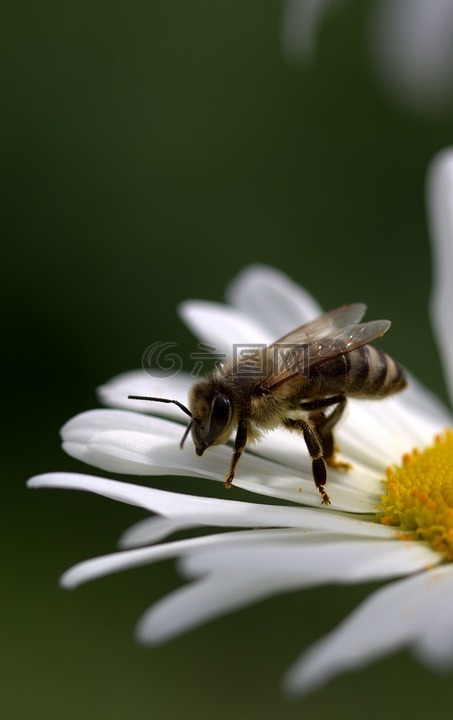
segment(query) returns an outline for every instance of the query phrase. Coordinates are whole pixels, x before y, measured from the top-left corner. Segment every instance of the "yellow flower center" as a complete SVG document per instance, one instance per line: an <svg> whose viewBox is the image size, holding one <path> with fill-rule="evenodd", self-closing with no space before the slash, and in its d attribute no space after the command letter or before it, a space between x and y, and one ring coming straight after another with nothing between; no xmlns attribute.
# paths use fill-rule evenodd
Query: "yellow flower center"
<svg viewBox="0 0 453 720"><path fill-rule="evenodd" d="M410 537L422 539L428 542L432 548L444 555L446 560L453 561L453 430L448 429L436 438L434 444L422 451L416 449L403 456L403 465L386 468L386 494L382 496L382 506L376 517L381 523L399 527L403 530L412 532Z"/></svg>

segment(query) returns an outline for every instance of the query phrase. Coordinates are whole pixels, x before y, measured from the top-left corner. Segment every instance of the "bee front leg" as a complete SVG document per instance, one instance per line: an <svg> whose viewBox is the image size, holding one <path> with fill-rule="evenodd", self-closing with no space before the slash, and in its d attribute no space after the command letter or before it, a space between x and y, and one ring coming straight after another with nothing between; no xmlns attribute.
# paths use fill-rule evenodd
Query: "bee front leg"
<svg viewBox="0 0 453 720"><path fill-rule="evenodd" d="M315 484L321 495L323 505L330 505L330 499L324 487L327 480L327 476L326 465L323 458L323 448L321 440L316 427L310 423L302 419L297 419L286 418L283 422L288 429L295 430L303 433L304 439L309 453L312 459L312 471Z"/></svg>
<svg viewBox="0 0 453 720"><path fill-rule="evenodd" d="M230 489L232 485L235 474L235 469L244 449L246 448L248 429L246 420L239 420L234 446L234 451L230 467L230 470L226 478L225 485L225 489Z"/></svg>

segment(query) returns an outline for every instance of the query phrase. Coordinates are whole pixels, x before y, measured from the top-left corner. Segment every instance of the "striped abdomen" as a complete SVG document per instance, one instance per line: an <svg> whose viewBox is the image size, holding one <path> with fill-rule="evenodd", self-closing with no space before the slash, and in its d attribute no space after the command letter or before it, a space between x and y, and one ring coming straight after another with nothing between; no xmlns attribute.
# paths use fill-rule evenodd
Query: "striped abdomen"
<svg viewBox="0 0 453 720"><path fill-rule="evenodd" d="M407 384L407 380L403 368L389 356L382 351L370 345L364 345L350 352L328 361L312 369L311 380L315 374L319 383L319 394L326 395L333 393L342 393L348 396L378 398L393 394L405 388Z"/></svg>

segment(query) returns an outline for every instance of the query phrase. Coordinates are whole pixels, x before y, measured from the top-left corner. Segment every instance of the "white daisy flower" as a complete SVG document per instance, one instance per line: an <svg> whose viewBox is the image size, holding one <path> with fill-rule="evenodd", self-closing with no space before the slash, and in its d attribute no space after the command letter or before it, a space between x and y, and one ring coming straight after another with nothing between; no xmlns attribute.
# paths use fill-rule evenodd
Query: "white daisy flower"
<svg viewBox="0 0 453 720"><path fill-rule="evenodd" d="M305 653L291 668L285 680L286 689L297 694L315 689L340 672L359 667L403 647L410 647L429 667L444 667L453 663L453 621L450 607L453 590L453 430L453 414L412 378L407 391L383 401L349 401L347 416L335 432L344 458L354 466L347 472L329 469L328 490L333 504L323 508L311 475L311 462L300 438L277 429L243 454L234 484L257 495L256 501L238 501L230 494L220 499L175 493L82 474L56 473L32 477L28 486L84 490L143 508L154 514L125 532L119 552L80 563L63 575L62 584L67 589L110 573L174 557L188 583L147 610L138 625L138 638L145 643L160 643L219 616L271 595L326 584L349 584L374 581L391 581L374 593L337 628ZM182 411L173 404L150 404L146 409L163 417L134 412L143 409L143 402L128 400L128 394L139 394L173 398L184 403L194 378L187 374L152 378L144 372L131 372L113 380L99 391L104 403L125 409L91 410L72 419L62 428L63 447L70 455L105 471L142 475L185 475L224 482L232 448L218 445L199 458L190 446L180 449ZM226 353L233 343L269 342L321 312L314 299L278 271L255 265L244 270L228 289L228 306L194 300L182 304L181 316L202 340ZM436 276L433 313L449 386L453 396L453 344L449 315L453 302L453 150L442 153L433 163L428 186L434 244ZM171 534L189 528L203 529L198 537L170 540ZM289 503L261 504L260 494Z"/></svg>
<svg viewBox="0 0 453 720"><path fill-rule="evenodd" d="M453 29L453 0L375 0L369 23L370 48L378 76L394 98L417 111L441 111L450 105L453 98L453 46L451 40ZM338 4L338 0L285 0L282 24L282 45L288 61L293 62L311 58L314 53L319 28L327 13Z"/></svg>

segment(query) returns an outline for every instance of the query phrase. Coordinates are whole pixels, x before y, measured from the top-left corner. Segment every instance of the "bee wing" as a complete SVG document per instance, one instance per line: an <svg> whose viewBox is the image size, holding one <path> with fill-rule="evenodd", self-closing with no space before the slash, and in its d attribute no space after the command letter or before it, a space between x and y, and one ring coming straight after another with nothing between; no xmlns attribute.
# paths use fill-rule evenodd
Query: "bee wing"
<svg viewBox="0 0 453 720"><path fill-rule="evenodd" d="M311 334L311 327L317 323L310 323L310 333L306 332L306 325L286 336L269 348L273 358L273 372L267 379L265 384L267 388L272 389L299 375L308 375L311 368L367 344L380 337L388 330L391 324L389 320L378 320L364 323L357 323L340 327L330 326L329 334L315 338ZM322 316L319 322L323 321L326 316Z"/></svg>
<svg viewBox="0 0 453 720"><path fill-rule="evenodd" d="M306 344L316 338L318 339L333 335L339 329L358 323L362 318L366 311L366 305L363 303L355 303L341 306L299 327L274 342L273 345L282 344Z"/></svg>

